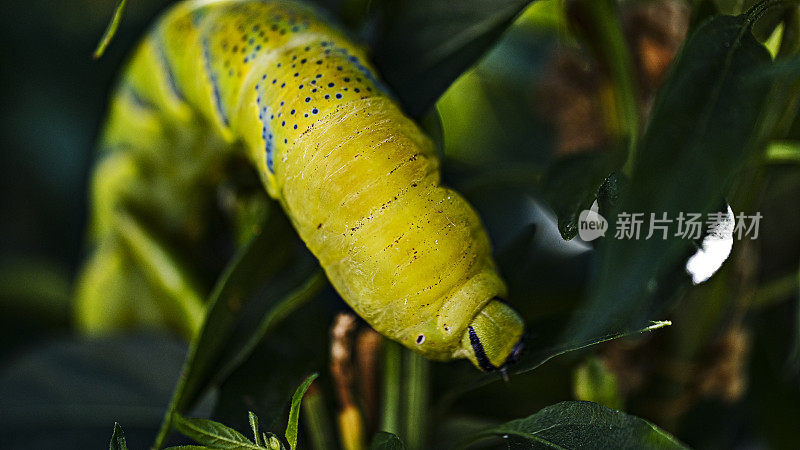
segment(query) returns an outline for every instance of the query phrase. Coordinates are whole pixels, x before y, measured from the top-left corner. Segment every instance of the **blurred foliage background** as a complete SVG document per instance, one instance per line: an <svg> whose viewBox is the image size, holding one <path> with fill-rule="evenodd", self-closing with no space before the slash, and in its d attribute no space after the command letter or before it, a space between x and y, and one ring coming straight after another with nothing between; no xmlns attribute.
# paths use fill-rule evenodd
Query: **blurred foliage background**
<svg viewBox="0 0 800 450"><path fill-rule="evenodd" d="M608 111L617 78L606 48L593 48L600 32L582 20L584 1L539 0L517 17L526 1L504 0L500 6L477 0L458 2L328 0L321 3L375 51L375 60L409 112L420 118L439 143L445 159L443 180L464 194L479 211L492 239L498 263L511 288L509 301L519 309L531 328L532 354L548 354L563 341L576 312L602 321L591 295L611 316L636 298L599 298L597 245L576 240L572 213L590 205L598 191L601 206L629 181L622 173L618 145L625 145L631 122L647 127L655 99L687 34L715 12L738 14L754 2L734 1L623 0L612 16L619 24L636 101L618 116ZM90 56L114 8L113 0L5 2L0 20L3 143L0 212L0 448L104 448L114 421L122 422L133 448L144 448L156 433L184 361L188 343L174 330L130 328L99 338L86 338L76 329L71 302L74 278L86 254L87 182L94 158L95 142L114 81L129 51L169 0L131 0L114 41L99 62ZM456 436L530 414L565 399L589 400L648 419L695 448L793 448L800 415L798 264L800 260L800 165L795 157L780 157L780 144L795 152L800 135L795 103L780 136L771 135L765 144L779 156L746 163L724 195L735 210L760 211L764 217L759 240L736 243L731 257L710 281L694 287L686 275L680 250L659 274L659 286L641 319L671 319L675 325L637 339L610 342L551 361L535 371L455 395L452 388L476 382L467 363L431 364L429 446L451 444ZM244 331L219 345L246 350L216 361L223 370L204 374L210 389L195 389L189 410L245 430L247 409L259 413L265 428L284 421L288 397L310 371L324 372L308 397L334 408L337 386L327 373L333 316L347 308L327 286L269 331L269 339L252 341ZM262 313L315 272L314 262L299 243L289 240L281 250L283 267L267 268L253 296L266 300L238 330L256 330ZM621 261L600 292L641 282L623 268L645 266L663 250L656 248ZM475 33L454 53L404 38L417 29L446 37L466 29ZM781 30L797 30L796 17L767 17L760 21L755 34L776 53L782 37L771 28L782 19ZM358 396L369 429L379 428L374 397L366 383ZM699 170L664 174L665 179L689 180L703 175ZM438 63L427 67L407 63L428 58ZM283 231L291 233L280 218L271 218ZM789 82L782 93L796 92Z"/></svg>

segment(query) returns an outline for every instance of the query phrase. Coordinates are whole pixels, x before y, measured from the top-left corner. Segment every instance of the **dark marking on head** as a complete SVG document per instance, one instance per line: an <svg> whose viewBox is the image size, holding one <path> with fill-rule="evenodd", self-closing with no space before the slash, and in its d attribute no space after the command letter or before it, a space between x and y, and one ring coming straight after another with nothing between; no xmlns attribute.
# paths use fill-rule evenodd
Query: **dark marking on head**
<svg viewBox="0 0 800 450"><path fill-rule="evenodd" d="M468 331L470 339L470 343L472 347L476 357L479 367L483 370L487 372L491 372L497 370L497 369L489 360L485 353L485 351L476 332L474 330L472 326L468 326Z"/></svg>

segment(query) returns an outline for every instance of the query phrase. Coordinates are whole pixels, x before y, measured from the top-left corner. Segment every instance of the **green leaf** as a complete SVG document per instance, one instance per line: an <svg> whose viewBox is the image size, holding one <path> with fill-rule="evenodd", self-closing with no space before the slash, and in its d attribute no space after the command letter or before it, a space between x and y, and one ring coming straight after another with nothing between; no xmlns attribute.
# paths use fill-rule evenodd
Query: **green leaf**
<svg viewBox="0 0 800 450"><path fill-rule="evenodd" d="M687 448L675 438L646 420L590 402L566 401L544 408L537 413L526 418L514 420L480 432L471 437L467 442L473 442L490 437L503 438L508 444L521 449L545 449L600 448L633 449L680 449Z"/></svg>
<svg viewBox="0 0 800 450"><path fill-rule="evenodd" d="M548 170L543 187L545 197L558 218L558 228L562 237L567 240L573 239L578 233L578 222L581 211L588 209L598 196L598 192L613 171L619 168L624 160L625 152L601 150L602 151L585 152L556 160Z"/></svg>
<svg viewBox="0 0 800 450"><path fill-rule="evenodd" d="M109 443L109 450L126 450L128 449L124 431L123 430L119 423L115 422L111 439Z"/></svg>
<svg viewBox="0 0 800 450"><path fill-rule="evenodd" d="M540 350L528 349L524 351L520 361L508 367L508 375L514 376L535 370L554 358L568 353L586 349L595 345L619 339L626 338L653 331L672 325L671 321L653 321L649 326L639 329L608 334L600 337L596 337L581 341L570 341L563 344ZM447 410L457 398L466 393L490 383L504 378L506 374L497 372L476 375L452 388L442 396L437 408L440 415Z"/></svg>
<svg viewBox="0 0 800 450"><path fill-rule="evenodd" d="M109 446L108 425L117 422L126 424L126 438L133 442L145 443L156 433L186 353L185 344L175 336L139 334L134 336L118 335L101 338L65 337L34 346L25 352L7 359L0 370L0 436L5 448L49 448L70 449L101 448Z"/></svg>
<svg viewBox="0 0 800 450"><path fill-rule="evenodd" d="M211 420L195 418L185 418L178 414L175 414L173 420L176 427L180 432L201 444L214 448L221 449L260 449L260 447L253 443L243 435L235 430L217 422Z"/></svg>
<svg viewBox="0 0 800 450"><path fill-rule="evenodd" d="M387 432L381 431L376 433L371 442L370 446L370 450L405 450L406 447L397 435Z"/></svg>
<svg viewBox="0 0 800 450"><path fill-rule="evenodd" d="M93 54L93 59L99 59L104 53L117 31L127 2L127 0L120 0L117 5L111 20L106 29Z"/></svg>
<svg viewBox="0 0 800 450"><path fill-rule="evenodd" d="M215 287L207 304L208 311L200 331L191 343L182 374L154 445L158 449L169 434L173 413L184 413L210 387L218 384L244 361L263 336L292 311L312 298L314 293L325 283L318 272L317 263L295 236L286 217L275 208L271 208L269 217L260 229L265 231L257 234L234 257ZM265 284L278 287L260 295L252 294Z"/></svg>
<svg viewBox="0 0 800 450"><path fill-rule="evenodd" d="M623 406L623 399L619 391L616 375L608 368L604 361L596 356L590 356L586 361L575 369L573 382L575 398L579 400L591 401L613 409L621 409Z"/></svg>
<svg viewBox="0 0 800 450"><path fill-rule="evenodd" d="M252 431L254 436L254 440L257 445L263 445L263 444L259 430L259 421L257 416L251 411L249 411L248 414L250 425Z"/></svg>
<svg viewBox="0 0 800 450"><path fill-rule="evenodd" d="M420 117L462 72L474 64L532 0L464 0L456 2L417 0L389 0L382 12L384 27L373 48L372 55L382 75L393 89L411 116Z"/></svg>
<svg viewBox="0 0 800 450"><path fill-rule="evenodd" d="M285 447L278 437L273 433L269 432L263 434L263 439L266 446L271 450L284 450Z"/></svg>
<svg viewBox="0 0 800 450"><path fill-rule="evenodd" d="M599 245L598 256L599 269L584 314L574 320L567 334L580 340L606 330L620 329L646 320L656 308L651 301L658 294L667 299L681 283L665 283L664 291L659 289L665 276L676 275L677 263L693 249L693 240L676 237L645 239L651 213L659 217L664 213L674 221L680 212L706 214L719 208L735 176L758 147L762 131L762 120L771 86L770 81L750 76L753 67L771 64L769 53L752 36L748 17L717 16L706 22L688 39L655 103L647 132L639 144L630 178L615 208L605 217L610 224L608 233ZM615 238L617 217L620 212L641 213L646 219L640 239Z"/></svg>
<svg viewBox="0 0 800 450"><path fill-rule="evenodd" d="M318 377L318 373L314 373L307 378L297 389L292 397L289 415L285 436L290 446L290 450L296 450L300 407L303 396L313 381Z"/></svg>
<svg viewBox="0 0 800 450"><path fill-rule="evenodd" d="M210 447L205 446L187 445L183 445L179 446L173 446L165 448L164 450L215 450Z"/></svg>
<svg viewBox="0 0 800 450"><path fill-rule="evenodd" d="M313 301L307 302L272 328L267 339L263 339L254 349L252 354L218 386L218 396L213 416L237 429L248 429L247 416L242 414L244 404L258 415L261 424L273 424L270 428L280 427L281 439L284 431L292 394L308 375L327 365L329 358L329 347L319 344L328 340L331 314L327 312L333 304L340 305L341 301L332 289L326 289L320 295L315 295ZM298 277L290 271L293 267L287 267L286 278ZM319 281L323 286L327 282L323 274L318 272ZM255 405L248 402L251 398L260 399ZM265 295L273 295L272 285ZM307 403L307 395L302 404Z"/></svg>

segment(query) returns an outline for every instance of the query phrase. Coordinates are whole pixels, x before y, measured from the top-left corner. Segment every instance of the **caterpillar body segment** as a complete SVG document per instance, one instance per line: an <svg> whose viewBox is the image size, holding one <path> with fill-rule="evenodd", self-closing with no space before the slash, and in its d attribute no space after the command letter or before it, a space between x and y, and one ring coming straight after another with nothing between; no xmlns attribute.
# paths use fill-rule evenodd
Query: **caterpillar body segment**
<svg viewBox="0 0 800 450"><path fill-rule="evenodd" d="M184 1L167 12L138 48L116 91L102 144L111 152L124 152L155 172L178 173L184 186L209 184L208 167L227 152L244 152L256 168L269 195L280 202L298 233L320 262L332 284L357 313L381 333L430 358L440 360L467 358L484 371L500 368L517 357L524 326L517 313L503 302L507 288L495 270L488 239L477 214L459 194L440 185L439 164L432 141L398 107L376 76L363 51L304 5L282 1ZM114 235L114 225L111 221L99 235ZM192 215L192 211L179 211L174 222Z"/></svg>

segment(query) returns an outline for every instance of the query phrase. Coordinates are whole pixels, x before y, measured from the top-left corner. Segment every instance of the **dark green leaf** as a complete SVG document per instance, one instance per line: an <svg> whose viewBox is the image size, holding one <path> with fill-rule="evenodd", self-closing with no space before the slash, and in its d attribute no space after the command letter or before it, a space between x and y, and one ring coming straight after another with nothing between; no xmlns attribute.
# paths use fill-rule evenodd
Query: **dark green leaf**
<svg viewBox="0 0 800 450"><path fill-rule="evenodd" d="M112 436L109 443L109 450L126 450L128 449L124 431L123 430L119 423L115 422L113 430Z"/></svg>
<svg viewBox="0 0 800 450"><path fill-rule="evenodd" d="M289 415L285 436L290 446L290 450L296 450L297 446L297 438L300 407L303 396L313 381L319 376L316 372L307 378L297 389L292 397Z"/></svg>
<svg viewBox="0 0 800 450"><path fill-rule="evenodd" d="M175 426L180 432L201 444L214 448L221 449L259 449L259 447L248 439L243 435L235 430L217 422L205 419L193 418L186 418L175 413L173 420Z"/></svg>
<svg viewBox="0 0 800 450"><path fill-rule="evenodd" d="M558 159L549 169L543 187L545 197L558 218L558 227L562 237L567 240L573 239L578 233L578 221L581 211L589 208L598 196L598 192L605 181L624 161L625 152L592 151Z"/></svg>
<svg viewBox="0 0 800 450"><path fill-rule="evenodd" d="M264 232L259 233L237 253L216 286L207 305L208 311L200 331L192 342L184 365L183 372L155 443L155 447L162 445L170 430L170 420L174 413L184 413L209 386L217 384L243 361L261 338L293 309L309 299L311 295L304 295L316 279L316 264L293 233L286 217L275 208L271 208L269 217L261 228ZM265 283L281 285L281 289L271 291L266 295L252 295L256 287Z"/></svg>
<svg viewBox="0 0 800 450"><path fill-rule="evenodd" d="M331 288L327 288L321 295L315 296L314 300L303 305L273 328L267 339L263 339L255 348L250 356L220 384L214 417L235 428L242 429L249 427L246 417L240 412L247 407L259 416L262 429L272 429L284 431L292 394L310 373L314 373L327 366L329 355L329 346L319 344L328 340L331 319L337 309L344 304ZM250 401L254 398L259 400L254 404ZM324 275L320 274L321 280L325 282ZM286 277L294 275L287 271Z"/></svg>
<svg viewBox="0 0 800 450"><path fill-rule="evenodd" d="M93 58L97 59L101 57L110 43L118 28L127 2L127 0L120 0L117 5L111 20L108 25L98 45L93 54Z"/></svg>
<svg viewBox="0 0 800 450"><path fill-rule="evenodd" d="M383 12L384 28L373 48L373 57L381 73L400 99L408 113L415 117L421 116L460 74L477 61L528 4L532 0L466 0L455 2L419 0L389 0Z"/></svg>
<svg viewBox="0 0 800 450"><path fill-rule="evenodd" d="M631 449L681 449L686 447L670 435L646 420L590 402L568 401L549 406L529 417L508 422L478 433L467 442L472 442L489 437L497 437L502 438L519 449L547 449L600 448Z"/></svg>
<svg viewBox="0 0 800 450"><path fill-rule="evenodd" d="M370 446L370 450L405 450L405 446L397 435L387 432L381 431L376 433L371 442Z"/></svg>
<svg viewBox="0 0 800 450"><path fill-rule="evenodd" d="M638 335L672 325L669 321L652 322L650 326L641 329L615 333L580 341L573 341L560 345L544 349L537 350L529 349L524 352L520 361L508 367L508 375L519 375L537 369L552 359L565 354L585 349L601 343ZM503 378L505 374L495 372L477 375L453 388L443 395L438 406L440 412L446 411L457 398L467 392Z"/></svg>
<svg viewBox="0 0 800 450"><path fill-rule="evenodd" d="M599 248L599 270L585 314L574 321L568 332L581 340L605 330L625 328L630 324L643 322L655 310L650 301L658 293L666 299L675 291L662 292L660 283L665 276L675 273L676 265L693 247L693 240L671 236L664 240L657 232L654 238L646 239L651 213L659 217L664 213L675 221L680 212L706 214L719 208L733 178L751 155L760 136L762 115L771 86L769 82L749 76L753 67L770 64L770 54L751 36L747 17L717 16L705 23L687 41L655 103L649 127L636 152L630 180L617 205L606 218L609 222L609 231ZM614 238L618 212L642 213L645 220L640 238ZM664 288L670 290L682 284L675 282Z"/></svg>
<svg viewBox="0 0 800 450"><path fill-rule="evenodd" d="M89 339L85 338L66 338L31 348L25 353L3 362L0 372L0 434L3 448L57 448L65 450L107 447L109 443L108 426L116 421L125 424L126 438L131 442L145 443L156 433L186 353L185 345L173 336L138 335Z"/></svg>

